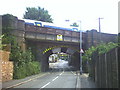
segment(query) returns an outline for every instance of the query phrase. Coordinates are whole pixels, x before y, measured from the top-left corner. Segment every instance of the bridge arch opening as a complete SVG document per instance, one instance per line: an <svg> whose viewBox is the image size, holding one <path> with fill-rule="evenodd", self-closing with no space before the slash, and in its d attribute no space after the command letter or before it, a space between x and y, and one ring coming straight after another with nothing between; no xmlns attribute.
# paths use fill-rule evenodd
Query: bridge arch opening
<svg viewBox="0 0 120 90"><path fill-rule="evenodd" d="M44 61L42 61L44 65L42 65L43 71L46 71L51 69L51 65L53 65L53 62L59 65L57 65L57 66L59 70L61 69L72 70L70 69L75 70L79 70L80 63L79 60L79 54L78 50L75 49L67 46L55 46L57 47L52 47L48 48L43 51ZM66 59L68 60L65 60L65 57L63 57L63 58L58 55L64 56L65 54L67 57ZM50 59L54 59L55 60L50 60ZM62 64L64 65L62 66L61 63ZM65 67L64 67L63 66L64 66L65 64ZM64 68L60 68L62 67L63 67Z"/></svg>
<svg viewBox="0 0 120 90"><path fill-rule="evenodd" d="M54 71L68 70L70 70L72 68L69 64L70 60L70 56L72 56L66 53L60 52L53 54L49 56L49 62L48 60L49 64L49 70Z"/></svg>

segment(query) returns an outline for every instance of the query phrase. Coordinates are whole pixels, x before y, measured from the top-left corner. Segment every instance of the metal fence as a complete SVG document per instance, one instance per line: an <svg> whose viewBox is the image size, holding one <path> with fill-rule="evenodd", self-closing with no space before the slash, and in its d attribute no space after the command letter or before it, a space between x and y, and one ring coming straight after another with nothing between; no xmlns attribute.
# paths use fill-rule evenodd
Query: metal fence
<svg viewBox="0 0 120 90"><path fill-rule="evenodd" d="M119 55L118 50L118 48L115 48L113 49L108 52L104 54L99 55L98 52L94 52L92 56L92 59L89 64L90 71L90 75L93 79L99 88L117 88L119 87L118 83L119 85L118 76L119 76L118 73L118 53Z"/></svg>

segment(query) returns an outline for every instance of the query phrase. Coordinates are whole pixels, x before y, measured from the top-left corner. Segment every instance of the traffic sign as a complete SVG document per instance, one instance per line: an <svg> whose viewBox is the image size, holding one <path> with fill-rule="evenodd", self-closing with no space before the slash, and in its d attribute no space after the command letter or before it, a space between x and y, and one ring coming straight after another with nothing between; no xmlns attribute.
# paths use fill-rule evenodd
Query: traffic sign
<svg viewBox="0 0 120 90"><path fill-rule="evenodd" d="M63 39L63 37L60 33L58 36L57 34L57 39L58 41L62 41Z"/></svg>
<svg viewBox="0 0 120 90"><path fill-rule="evenodd" d="M83 48L82 50L81 48L80 53L84 53Z"/></svg>

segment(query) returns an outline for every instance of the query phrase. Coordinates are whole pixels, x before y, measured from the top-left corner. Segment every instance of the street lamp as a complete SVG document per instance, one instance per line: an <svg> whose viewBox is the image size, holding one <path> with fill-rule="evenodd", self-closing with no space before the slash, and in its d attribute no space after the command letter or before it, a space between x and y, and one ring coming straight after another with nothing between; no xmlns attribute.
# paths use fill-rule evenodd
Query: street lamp
<svg viewBox="0 0 120 90"><path fill-rule="evenodd" d="M82 34L81 25L81 21L79 21L80 23L80 73L82 76L82 52L83 54L82 47Z"/></svg>
<svg viewBox="0 0 120 90"><path fill-rule="evenodd" d="M79 29L80 33L80 74L82 75L83 70L82 69L82 52L83 54L82 45L82 35L81 24L81 20L77 22L80 22L79 28L80 30ZM71 20L64 20L68 22Z"/></svg>

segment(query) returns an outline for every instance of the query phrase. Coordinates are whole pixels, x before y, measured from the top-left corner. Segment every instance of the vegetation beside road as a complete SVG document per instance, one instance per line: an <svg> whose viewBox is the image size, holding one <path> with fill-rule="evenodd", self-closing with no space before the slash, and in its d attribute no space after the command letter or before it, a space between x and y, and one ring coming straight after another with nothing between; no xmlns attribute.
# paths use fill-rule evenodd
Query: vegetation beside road
<svg viewBox="0 0 120 90"><path fill-rule="evenodd" d="M117 43L109 42L108 44L104 43L102 43L96 46L97 47L93 46L87 50L85 52L83 56L82 57L83 61L90 61L91 59L92 54L96 51L100 54L98 55L105 53L106 53L112 49L118 46L118 44Z"/></svg>
<svg viewBox="0 0 120 90"><path fill-rule="evenodd" d="M98 52L99 55L109 52L110 50L118 46L118 43L108 42L110 43L105 44L107 43L102 43L100 44L95 47L96 46L93 46L87 50L85 52L83 56L82 55L83 64L84 68L83 66L84 72L92 73L89 71L88 64L90 64L92 61L92 56L94 52Z"/></svg>
<svg viewBox="0 0 120 90"><path fill-rule="evenodd" d="M13 45L11 50L10 59L11 60L14 62L14 69L13 78L15 79L19 79L24 78L28 76L36 74L40 72L40 63L36 61L35 60L33 55L31 49L25 50L27 51L22 51L20 47L17 45Z"/></svg>
<svg viewBox="0 0 120 90"><path fill-rule="evenodd" d="M14 30L11 24L13 20L14 23L14 19L13 17L15 16L8 14L2 16L3 20L3 25L2 30L3 34L2 32L3 35L1 36L2 40L2 47L0 47L4 50L7 50L6 47L7 45L11 46L9 47L10 49L8 50L10 53L10 60L13 61L14 65L14 69L13 76L14 79L19 79L24 78L31 75L35 74L40 73L40 62L39 62L34 59L34 54L33 56L32 52L30 48L25 49L27 50L22 50L22 48L18 42L15 36L11 34L13 33L10 33Z"/></svg>

